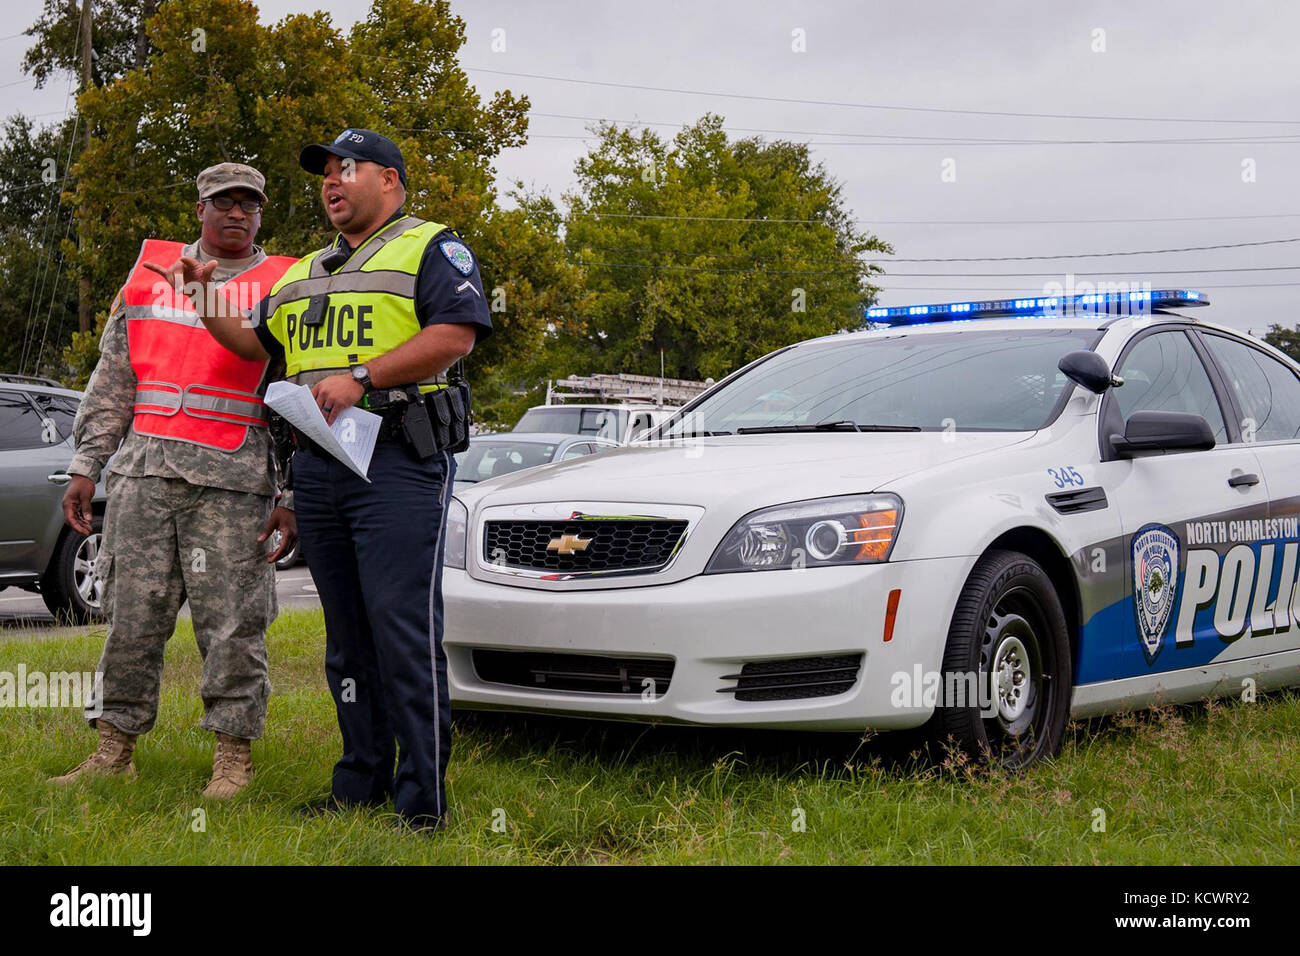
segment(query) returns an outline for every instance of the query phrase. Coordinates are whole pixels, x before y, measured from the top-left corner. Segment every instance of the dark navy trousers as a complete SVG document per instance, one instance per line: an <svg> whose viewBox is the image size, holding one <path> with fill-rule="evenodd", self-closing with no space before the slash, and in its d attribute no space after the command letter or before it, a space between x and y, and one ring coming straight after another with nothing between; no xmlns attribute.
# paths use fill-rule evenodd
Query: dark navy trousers
<svg viewBox="0 0 1300 956"><path fill-rule="evenodd" d="M340 802L381 806L392 796L397 813L417 826L435 823L446 813L445 774L450 752L451 721L445 656L442 645L443 615L441 586L443 539L455 465L450 454L440 453L422 461L397 441L378 442L365 481L331 456L301 448L293 458L294 505L303 550L323 608L326 628L326 675L336 708L344 749L331 778L333 797Z"/></svg>

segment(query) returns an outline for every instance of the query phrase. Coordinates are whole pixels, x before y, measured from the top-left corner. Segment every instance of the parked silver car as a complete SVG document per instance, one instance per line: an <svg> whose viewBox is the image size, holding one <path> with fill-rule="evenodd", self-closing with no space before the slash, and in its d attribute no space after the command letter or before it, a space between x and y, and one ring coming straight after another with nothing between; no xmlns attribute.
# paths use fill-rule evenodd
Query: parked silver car
<svg viewBox="0 0 1300 956"><path fill-rule="evenodd" d="M469 449L455 455L457 469L454 488L458 490L481 481L537 466L580 457L619 447L617 441L586 435L542 432L532 433L509 432L471 437Z"/></svg>
<svg viewBox="0 0 1300 956"><path fill-rule="evenodd" d="M54 381L26 376L0 374L0 590L13 586L38 593L59 622L81 624L101 620L102 583L94 572L101 544L105 498L101 484L97 485L92 502L92 535L84 536L65 525L60 501L70 477L65 469L73 457L72 427L82 393L60 387Z"/></svg>

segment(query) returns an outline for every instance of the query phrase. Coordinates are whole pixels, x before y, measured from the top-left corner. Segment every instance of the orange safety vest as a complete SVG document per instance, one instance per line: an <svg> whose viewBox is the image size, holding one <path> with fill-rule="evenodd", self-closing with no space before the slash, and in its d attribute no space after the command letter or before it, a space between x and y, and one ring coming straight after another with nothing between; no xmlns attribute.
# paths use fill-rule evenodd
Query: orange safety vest
<svg viewBox="0 0 1300 956"><path fill-rule="evenodd" d="M206 329L186 295L177 295L162 277L143 266L146 261L167 268L182 255L183 243L147 239L116 306L127 322L129 357L137 378L133 427L137 433L195 444L229 452L242 447L250 427L267 427L270 415L258 391L268 362L242 359L223 347ZM275 255L218 286L220 292L231 304L245 312L251 310L297 259Z"/></svg>

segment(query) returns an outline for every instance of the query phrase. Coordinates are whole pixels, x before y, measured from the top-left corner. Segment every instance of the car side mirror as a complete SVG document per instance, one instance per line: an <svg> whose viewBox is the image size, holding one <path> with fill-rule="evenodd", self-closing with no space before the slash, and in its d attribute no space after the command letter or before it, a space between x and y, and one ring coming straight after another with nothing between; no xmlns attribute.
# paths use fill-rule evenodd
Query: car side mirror
<svg viewBox="0 0 1300 956"><path fill-rule="evenodd" d="M1076 350L1063 357L1058 364L1058 369L1072 381L1097 394L1103 394L1109 387L1123 385L1123 379L1113 375L1106 361L1094 352L1087 350Z"/></svg>
<svg viewBox="0 0 1300 956"><path fill-rule="evenodd" d="M1207 421L1201 416L1189 413L1148 410L1141 410L1133 413L1126 422L1124 435L1112 434L1109 440L1120 457L1133 457L1144 452L1159 452L1181 450L1207 450L1216 446L1215 438Z"/></svg>

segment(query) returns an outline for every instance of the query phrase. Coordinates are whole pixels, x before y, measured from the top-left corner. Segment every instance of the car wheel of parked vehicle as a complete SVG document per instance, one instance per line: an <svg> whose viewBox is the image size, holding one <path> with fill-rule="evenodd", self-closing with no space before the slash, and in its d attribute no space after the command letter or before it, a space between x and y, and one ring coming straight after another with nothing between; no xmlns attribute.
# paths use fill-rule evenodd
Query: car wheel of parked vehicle
<svg viewBox="0 0 1300 956"><path fill-rule="evenodd" d="M102 610L104 582L95 574L96 563L102 547L102 516L94 516L92 520L92 533L87 537L66 528L60 539L49 566L40 582L41 595L47 607L59 623L85 624L101 622L105 619Z"/></svg>
<svg viewBox="0 0 1300 956"><path fill-rule="evenodd" d="M292 548L279 558L275 563L278 570L287 570L297 565L301 557L301 540L294 543ZM282 533L278 530L273 532L269 540L271 554L279 548L282 537Z"/></svg>
<svg viewBox="0 0 1300 956"><path fill-rule="evenodd" d="M1041 566L1024 554L1006 551L990 551L977 562L958 601L950 628L943 663L942 699L931 722L932 735L940 748L955 746L971 756L1015 771L1059 752L1068 718L1071 688L1071 656L1065 616L1053 584Z"/></svg>

